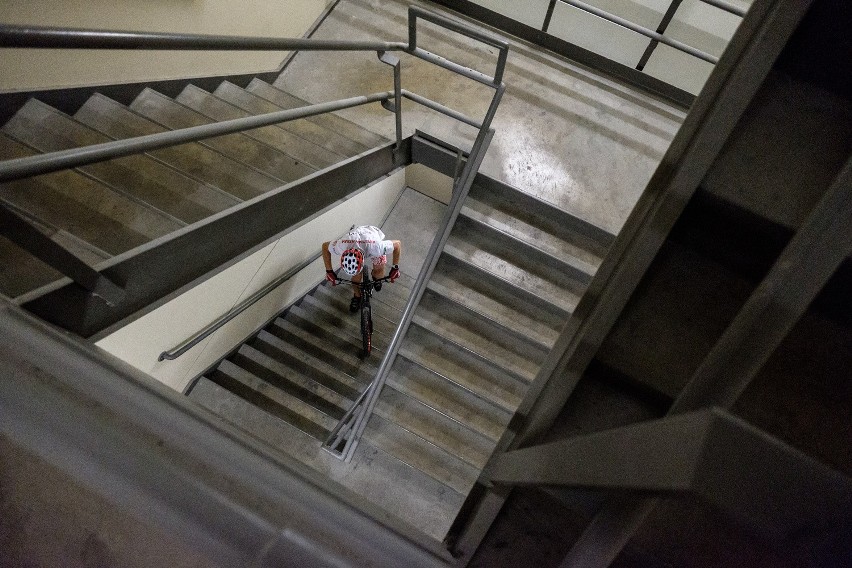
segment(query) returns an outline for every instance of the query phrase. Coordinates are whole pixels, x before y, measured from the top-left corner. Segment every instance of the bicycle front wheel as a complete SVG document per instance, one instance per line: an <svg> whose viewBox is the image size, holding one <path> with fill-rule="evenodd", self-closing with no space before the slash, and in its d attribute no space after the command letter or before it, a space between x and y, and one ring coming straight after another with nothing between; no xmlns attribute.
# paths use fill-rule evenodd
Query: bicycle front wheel
<svg viewBox="0 0 852 568"><path fill-rule="evenodd" d="M365 303L361 309L361 328L363 347L363 355L367 356L371 353L372 343L371 339L372 333L372 329L371 308L369 303Z"/></svg>

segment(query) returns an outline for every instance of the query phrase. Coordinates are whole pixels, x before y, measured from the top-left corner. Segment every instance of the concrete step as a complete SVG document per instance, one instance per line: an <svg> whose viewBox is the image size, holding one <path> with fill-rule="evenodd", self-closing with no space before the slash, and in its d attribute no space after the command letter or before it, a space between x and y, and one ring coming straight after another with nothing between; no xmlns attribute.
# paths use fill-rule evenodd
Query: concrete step
<svg viewBox="0 0 852 568"><path fill-rule="evenodd" d="M356 156L367 149L359 143L348 139L338 131L330 130L313 122L302 119L281 123L281 126L303 139L329 151L341 158ZM237 107L254 115L276 112L284 109L279 106L257 95L226 81L219 85L215 91L215 95Z"/></svg>
<svg viewBox="0 0 852 568"><path fill-rule="evenodd" d="M242 133L236 133L207 139L199 142L204 145L279 180L280 185L299 179L315 171L287 154L251 138ZM132 110L172 130L211 124L215 121L155 91L146 88L136 98L130 106Z"/></svg>
<svg viewBox="0 0 852 568"><path fill-rule="evenodd" d="M299 306L313 322L342 335L355 345L360 345L361 338L360 325L360 318L348 312L344 313L311 296L307 296L301 300ZM394 331L397 326L374 313L373 318L373 348L377 351L377 358L381 357L378 352L384 352Z"/></svg>
<svg viewBox="0 0 852 568"><path fill-rule="evenodd" d="M323 284L317 288L313 295L316 299L324 302L340 312L344 315L349 315L357 321L357 314L351 314L349 311L349 305L353 295L351 287L340 285L332 287L333 286ZM392 323L395 327L401 317L401 308L398 308L399 302L388 295L382 295L384 291L374 294L371 300L371 305L374 316L379 316ZM394 305L388 305L387 300L393 301ZM379 324L374 321L374 326Z"/></svg>
<svg viewBox="0 0 852 568"><path fill-rule="evenodd" d="M181 228L179 224L89 178L71 170L66 170L21 180L0 184L0 198L43 224L62 230L110 255L116 255ZM10 159L36 155L36 151L10 138L4 134L0 134L0 159Z"/></svg>
<svg viewBox="0 0 852 568"><path fill-rule="evenodd" d="M337 115L329 113L305 119L334 132L337 132L351 140L360 143L364 150L373 148L387 144L389 140ZM282 108L289 109L308 105L309 103L301 99L275 87L255 77L245 89L267 100Z"/></svg>
<svg viewBox="0 0 852 568"><path fill-rule="evenodd" d="M397 357L387 379L387 385L420 401L424 404L467 426L492 442L496 442L502 434L511 416L509 412L495 405L448 379L404 357Z"/></svg>
<svg viewBox="0 0 852 568"><path fill-rule="evenodd" d="M569 259L579 269L590 274L594 274L615 237L601 229L533 196L502 184L477 185L473 186L465 203L464 212L470 216L474 216L500 230L558 257Z"/></svg>
<svg viewBox="0 0 852 568"><path fill-rule="evenodd" d="M208 380L201 378L189 395L191 399L210 410L223 419L266 443L270 449L287 455L334 483L338 483L349 492L350 499L362 499L387 515L386 522L394 524L403 522L439 541L444 538L464 499L463 495L391 456L363 439L351 462L344 462L321 448L321 442L279 419L257 408Z"/></svg>
<svg viewBox="0 0 852 568"><path fill-rule="evenodd" d="M499 325L494 323L431 291L427 291L423 296L414 315L414 320L419 325L440 336L466 348L528 382L533 380L547 352L546 349Z"/></svg>
<svg viewBox="0 0 852 568"><path fill-rule="evenodd" d="M324 325L310 316L314 315L297 305L289 307L286 314L282 315L283 319L309 333L321 341L335 352L345 356L353 355L358 362L374 368L377 362L381 360L381 352L379 349L368 361L361 361L359 354L362 348L362 339L359 331L357 336L342 332L333 325Z"/></svg>
<svg viewBox="0 0 852 568"><path fill-rule="evenodd" d="M480 474L478 469L460 460L448 452L375 413L370 418L364 430L362 439L370 445L378 448L402 462L407 464L461 494L467 494Z"/></svg>
<svg viewBox="0 0 852 568"><path fill-rule="evenodd" d="M455 420L386 384L375 407L375 413L447 452L454 457L478 469L483 468L495 444L468 426L464 422Z"/></svg>
<svg viewBox="0 0 852 568"><path fill-rule="evenodd" d="M353 402L335 391L319 383L272 357L260 351L249 345L243 344L237 352L228 358L234 364L252 373L269 384L293 397L297 398L316 410L335 420L340 420Z"/></svg>
<svg viewBox="0 0 852 568"><path fill-rule="evenodd" d="M359 359L357 349L351 352L340 348L288 321L279 317L266 328L268 332L318 359L325 361L333 367L365 384L370 382L375 372L374 363L368 359Z"/></svg>
<svg viewBox="0 0 852 568"><path fill-rule="evenodd" d="M410 327L400 347L400 355L447 379L459 387L508 412L514 412L520 402L526 387L523 381L476 354L420 326L415 322Z"/></svg>
<svg viewBox="0 0 852 568"><path fill-rule="evenodd" d="M102 183L183 223L191 223L238 204L239 200L213 187L184 176L176 170L148 156L140 154L80 167L76 170ZM50 152L109 142L111 138L75 120L69 116L35 99L30 99L3 128L4 132L41 152Z"/></svg>
<svg viewBox="0 0 852 568"><path fill-rule="evenodd" d="M221 362L217 369L207 376L209 380L260 409L290 424L318 440L324 440L335 425L336 421L309 406L302 401L280 389L273 387L250 372L226 360Z"/></svg>
<svg viewBox="0 0 852 568"><path fill-rule="evenodd" d="M527 256L523 255L520 250L503 247L496 235L467 224L460 218L460 222L456 224L444 248L443 253L489 272L519 288L526 290L548 302L558 306L562 311L570 313L575 309L585 285L560 272L563 266L556 262L551 265L541 263L535 255Z"/></svg>
<svg viewBox="0 0 852 568"><path fill-rule="evenodd" d="M369 381L359 380L346 374L330 363L301 350L297 347L262 329L255 338L249 342L250 346L302 374L313 381L331 390L348 399L356 399L367 385Z"/></svg>
<svg viewBox="0 0 852 568"><path fill-rule="evenodd" d="M241 200L252 198L282 185L279 179L271 177L199 143L190 143L152 151L147 154L169 165L188 176L211 185ZM73 115L77 120L115 139L122 139L163 132L167 129L112 100L100 94L95 94Z"/></svg>
<svg viewBox="0 0 852 568"><path fill-rule="evenodd" d="M278 124L244 131L245 135L287 154L313 170L322 169L340 161L343 157L300 137ZM252 114L194 85L189 85L176 97L177 101L211 119L217 121L231 120L250 116Z"/></svg>
<svg viewBox="0 0 852 568"><path fill-rule="evenodd" d="M511 328L547 349L552 347L568 314L559 310L556 306L542 302L537 298L489 273L484 272L473 266L459 261L448 255L442 255L428 284L427 288L473 311L480 313L505 327Z"/></svg>

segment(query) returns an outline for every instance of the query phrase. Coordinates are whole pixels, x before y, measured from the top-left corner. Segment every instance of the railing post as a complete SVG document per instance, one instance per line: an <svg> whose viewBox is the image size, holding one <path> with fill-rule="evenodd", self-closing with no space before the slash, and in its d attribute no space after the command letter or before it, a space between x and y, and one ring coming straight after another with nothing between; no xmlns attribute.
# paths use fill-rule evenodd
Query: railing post
<svg viewBox="0 0 852 568"><path fill-rule="evenodd" d="M392 66L394 77L394 102L390 103L387 99L380 102L384 108L395 113L396 141L395 151L399 149L401 145L402 135L402 110L401 101L402 97L401 80L401 68L400 59L396 56L384 51L379 51L378 56L381 62Z"/></svg>

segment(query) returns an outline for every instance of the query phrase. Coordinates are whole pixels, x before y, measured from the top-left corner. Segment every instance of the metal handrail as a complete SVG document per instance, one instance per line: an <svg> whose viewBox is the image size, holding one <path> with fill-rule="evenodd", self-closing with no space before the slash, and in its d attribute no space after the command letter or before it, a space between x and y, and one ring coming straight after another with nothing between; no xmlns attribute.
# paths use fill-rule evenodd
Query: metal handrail
<svg viewBox="0 0 852 568"><path fill-rule="evenodd" d="M698 58L715 65L718 61L718 57L706 53L698 49L676 40L667 37L662 34L647 28L578 0L557 0L559 1L599 17L603 19L640 34L653 40Z"/></svg>
<svg viewBox="0 0 852 568"><path fill-rule="evenodd" d="M321 253L318 253L286 271L286 272L253 294L235 307L212 322L199 332L173 348L162 352L158 357L158 361L169 360L174 360L188 351L243 312L302 270L321 257Z"/></svg>
<svg viewBox="0 0 852 568"><path fill-rule="evenodd" d="M205 139L312 116L329 112L387 100L394 96L393 91L389 91L302 107L218 122L142 136L20 158L0 162L0 183L80 166L124 156Z"/></svg>

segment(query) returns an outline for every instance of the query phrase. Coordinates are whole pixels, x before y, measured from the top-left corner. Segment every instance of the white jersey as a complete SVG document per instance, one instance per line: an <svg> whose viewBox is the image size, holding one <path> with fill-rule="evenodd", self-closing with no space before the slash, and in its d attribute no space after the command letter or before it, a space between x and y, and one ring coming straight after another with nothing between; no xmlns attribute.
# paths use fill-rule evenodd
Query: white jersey
<svg viewBox="0 0 852 568"><path fill-rule="evenodd" d="M332 258L339 258L347 250L353 248L359 249L365 257L365 262L375 267L387 264L387 255L393 253L393 241L385 239L384 233L375 226L360 226L354 228L336 240L329 242L328 248Z"/></svg>

